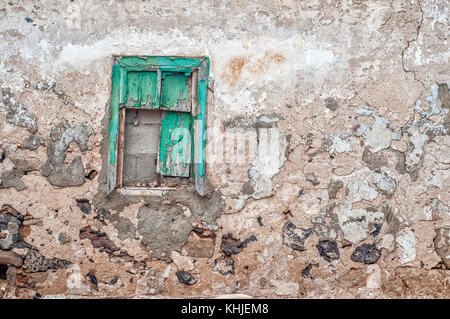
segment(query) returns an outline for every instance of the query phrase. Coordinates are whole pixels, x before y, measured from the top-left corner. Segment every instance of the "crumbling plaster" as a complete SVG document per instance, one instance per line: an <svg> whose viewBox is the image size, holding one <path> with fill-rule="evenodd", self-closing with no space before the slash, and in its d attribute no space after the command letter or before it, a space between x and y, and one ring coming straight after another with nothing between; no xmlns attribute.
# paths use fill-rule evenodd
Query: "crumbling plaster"
<svg viewBox="0 0 450 319"><path fill-rule="evenodd" d="M450 297L449 262L450 240L450 184L448 7L447 1L329 1L180 1L44 1L21 0L0 3L0 85L3 93L0 105L0 264L9 267L4 280L0 279L0 298L67 297L206 297L242 295L257 297L336 297L359 298L388 297ZM105 189L112 55L158 55L209 56L211 64L207 114L206 193L204 198L188 187L160 196L128 196L115 192L106 197ZM267 136L276 136L270 144Z"/></svg>

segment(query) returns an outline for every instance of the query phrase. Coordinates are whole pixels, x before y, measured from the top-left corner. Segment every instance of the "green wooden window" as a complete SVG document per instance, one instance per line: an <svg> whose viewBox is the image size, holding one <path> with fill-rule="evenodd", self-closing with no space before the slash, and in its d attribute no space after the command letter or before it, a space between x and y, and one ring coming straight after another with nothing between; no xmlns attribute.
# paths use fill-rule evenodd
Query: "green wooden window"
<svg viewBox="0 0 450 319"><path fill-rule="evenodd" d="M204 57L196 58L174 57L115 57L112 69L112 85L110 105L109 150L107 181L107 194L111 193L117 186L121 186L123 158L123 137L125 108L148 109L157 109L162 111L161 127L157 165L157 172L164 176L191 177L195 184L196 189L202 196L204 192L205 158L206 116L207 91L209 68L209 59Z"/></svg>

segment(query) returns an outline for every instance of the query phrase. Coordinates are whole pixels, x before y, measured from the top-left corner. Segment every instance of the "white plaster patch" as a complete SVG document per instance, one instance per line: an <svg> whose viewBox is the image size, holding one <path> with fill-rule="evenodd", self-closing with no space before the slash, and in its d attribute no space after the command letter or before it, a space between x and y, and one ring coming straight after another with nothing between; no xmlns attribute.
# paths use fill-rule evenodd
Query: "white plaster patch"
<svg viewBox="0 0 450 319"><path fill-rule="evenodd" d="M406 264L415 260L416 256L416 247L417 241L412 230L408 228L397 233L396 242L399 246L399 256L401 264Z"/></svg>
<svg viewBox="0 0 450 319"><path fill-rule="evenodd" d="M372 201L378 196L378 192L373 188L370 186L367 180L363 180L365 181L349 182L348 182L346 186L348 190L347 193L346 201L350 203L353 203L358 202L363 200Z"/></svg>
<svg viewBox="0 0 450 319"><path fill-rule="evenodd" d="M291 296L296 295L299 289L299 284L295 282L285 282L277 280L271 280L272 284L276 287L275 293L280 296Z"/></svg>
<svg viewBox="0 0 450 319"><path fill-rule="evenodd" d="M381 272L380 267L376 264L368 265L366 273L370 275L367 278L366 287L370 289L379 289L381 286Z"/></svg>
<svg viewBox="0 0 450 319"><path fill-rule="evenodd" d="M383 193L388 196L392 196L396 190L397 184L396 180L388 175L384 171L378 170L380 171L375 171L372 176L372 181L375 186Z"/></svg>
<svg viewBox="0 0 450 319"><path fill-rule="evenodd" d="M193 259L192 257L184 256L180 255L178 252L174 251L172 251L170 256L173 261L179 270L182 270L189 271L194 269Z"/></svg>
<svg viewBox="0 0 450 319"><path fill-rule="evenodd" d="M351 209L351 206L341 205L334 210L334 211L338 217L339 224L342 231L344 239L345 239L353 243L357 243L363 240L368 236L370 232L369 225L373 223L378 220L383 220L384 216L383 212L377 211L368 211L364 209Z"/></svg>
<svg viewBox="0 0 450 319"><path fill-rule="evenodd" d="M254 191L253 198L258 199L270 196L273 194L272 177L276 175L286 160L285 153L287 142L286 135L277 128L259 129L259 137L256 157L252 163L252 166L249 171L250 182Z"/></svg>
<svg viewBox="0 0 450 319"><path fill-rule="evenodd" d="M330 133L332 134L325 135L322 141L322 148L326 150L329 154L338 153L348 153L352 151L352 147L349 141L347 140L350 135L348 134L338 134Z"/></svg>
<svg viewBox="0 0 450 319"><path fill-rule="evenodd" d="M390 144L392 140L399 140L402 136L400 130L395 130L391 123L388 119L381 117L377 116L373 110L361 108L356 111L357 114L371 117L375 119L374 123L369 127L365 125L361 125L355 135L364 137L364 141L365 145L369 148L372 153L375 153L381 150L389 148Z"/></svg>
<svg viewBox="0 0 450 319"><path fill-rule="evenodd" d="M69 294L80 295L88 295L90 292L90 286L82 282L83 280L83 276L80 268L77 264L73 264L68 266L67 271L68 274L67 279L67 284L68 292Z"/></svg>

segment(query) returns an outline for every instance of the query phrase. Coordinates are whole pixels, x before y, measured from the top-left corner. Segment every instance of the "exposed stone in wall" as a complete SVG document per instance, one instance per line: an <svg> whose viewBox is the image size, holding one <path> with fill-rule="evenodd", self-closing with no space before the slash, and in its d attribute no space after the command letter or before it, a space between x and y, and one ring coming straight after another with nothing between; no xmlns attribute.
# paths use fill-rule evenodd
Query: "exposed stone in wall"
<svg viewBox="0 0 450 319"><path fill-rule="evenodd" d="M2 102L7 111L6 118L7 122L25 128L32 134L36 133L37 131L36 117L34 115L30 114L26 107L16 99L14 95L9 88L2 88Z"/></svg>
<svg viewBox="0 0 450 319"><path fill-rule="evenodd" d="M234 261L233 259L229 257L224 257L226 258L220 258L215 260L214 263L213 271L218 272L223 275L225 275L229 274L233 275L235 274Z"/></svg>
<svg viewBox="0 0 450 319"><path fill-rule="evenodd" d="M334 260L338 260L340 257L339 248L338 250L337 243L334 241L327 240L323 240L318 242L317 249L319 250L320 256L324 258L326 261L330 262Z"/></svg>
<svg viewBox="0 0 450 319"><path fill-rule="evenodd" d="M22 225L25 217L21 214L9 204L4 204L0 211L0 231L2 235L0 238L0 249L6 250L10 250L14 248L27 248L32 247L23 241L23 237L20 232L20 228Z"/></svg>
<svg viewBox="0 0 450 319"><path fill-rule="evenodd" d="M376 262L381 257L381 253L379 249L377 249L375 244L370 245L366 244L357 247L351 256L351 259L356 262L359 262L367 264L372 264Z"/></svg>
<svg viewBox="0 0 450 319"><path fill-rule="evenodd" d="M312 230L310 229L297 228L295 224L289 221L283 226L282 235L283 240L283 244L295 250L304 251L305 249L304 245L307 238L312 234Z"/></svg>
<svg viewBox="0 0 450 319"><path fill-rule="evenodd" d="M39 146L44 145L45 141L44 138L38 138L34 135L29 135L23 142L23 144L25 148L33 151L37 149Z"/></svg>
<svg viewBox="0 0 450 319"><path fill-rule="evenodd" d="M222 239L220 248L223 253L227 256L230 256L238 254L245 248L246 248L249 243L253 241L257 241L257 237L253 235L242 241L233 237L234 236L230 233L227 234L222 236Z"/></svg>
<svg viewBox="0 0 450 319"><path fill-rule="evenodd" d="M401 130L395 129L389 120L385 118L376 115L372 109L366 109L362 108L357 110L357 114L364 116L368 116L373 118L374 120L373 124L370 127L364 124L360 124L355 133L356 136L360 136L364 137L365 147L366 145L373 154L387 148L390 146L392 140L399 140L401 137Z"/></svg>
<svg viewBox="0 0 450 319"><path fill-rule="evenodd" d="M325 100L325 106L332 111L335 111L339 106L338 101L335 99L330 97L326 99Z"/></svg>
<svg viewBox="0 0 450 319"><path fill-rule="evenodd" d="M249 171L250 185L253 190L252 197L256 199L259 199L273 195L272 177L276 175L285 162L286 158L285 154L288 143L286 136L284 133L277 129L273 128L265 129L263 128L258 130L258 143L256 156Z"/></svg>
<svg viewBox="0 0 450 319"><path fill-rule="evenodd" d="M59 259L55 257L49 259L45 257L38 251L32 248L26 255L23 264L24 262L23 268L25 272L45 272L49 270L55 270L60 268L64 268L71 264L69 261Z"/></svg>
<svg viewBox="0 0 450 319"><path fill-rule="evenodd" d="M339 180L332 180L328 185L328 191L329 199L333 199L336 198L337 193L339 190L339 189L343 187L343 182Z"/></svg>
<svg viewBox="0 0 450 319"><path fill-rule="evenodd" d="M395 191L397 186L397 182L385 172L381 170L378 170L373 173L372 178L373 176L372 181L373 183L377 188L380 192L390 197L391 196L393 195Z"/></svg>
<svg viewBox="0 0 450 319"><path fill-rule="evenodd" d="M91 128L82 124L71 127L68 124L62 123L51 129L50 138L47 147L47 160L41 169L41 174L47 177L51 184L57 186L75 186L82 185L85 180L84 167L80 156L76 156L70 163L68 166L63 164L66 156L66 152L72 142L77 143L81 152L86 152L89 148L87 143L89 137L93 132Z"/></svg>
<svg viewBox="0 0 450 319"><path fill-rule="evenodd" d="M325 135L325 136L322 141L322 148L326 151L331 154L338 153L348 153L352 151L352 147L349 141L348 140L349 134L336 134L333 133Z"/></svg>

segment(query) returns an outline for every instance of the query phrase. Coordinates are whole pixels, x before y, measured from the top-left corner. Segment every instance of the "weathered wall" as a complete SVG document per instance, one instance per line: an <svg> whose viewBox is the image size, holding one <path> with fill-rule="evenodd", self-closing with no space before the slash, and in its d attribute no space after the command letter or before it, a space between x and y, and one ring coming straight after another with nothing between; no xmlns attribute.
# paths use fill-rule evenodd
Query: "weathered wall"
<svg viewBox="0 0 450 319"><path fill-rule="evenodd" d="M5 298L45 296L98 297L109 296L146 297L213 296L239 294L257 297L450 297L449 273L450 261L450 184L448 5L446 1L287 1L44 1L25 0L0 2L0 85L3 93L0 108L1 155L0 226L0 265L0 296ZM162 197L105 197L105 164L112 55L162 55L209 56L212 62L208 94L207 177L209 185L204 199L192 191L177 191ZM238 142L247 139L247 145Z"/></svg>

